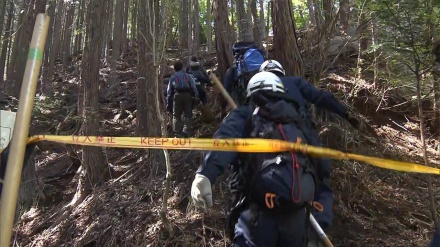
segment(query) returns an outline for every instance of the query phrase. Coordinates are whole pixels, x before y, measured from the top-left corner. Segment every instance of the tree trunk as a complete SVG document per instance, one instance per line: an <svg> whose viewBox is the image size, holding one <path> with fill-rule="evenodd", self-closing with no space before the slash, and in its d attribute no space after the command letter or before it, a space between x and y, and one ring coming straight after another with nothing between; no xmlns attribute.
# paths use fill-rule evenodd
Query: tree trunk
<svg viewBox="0 0 440 247"><path fill-rule="evenodd" d="M132 40L133 41L136 39L137 35L137 22L138 4L138 0L131 0L132 2L132 10L131 29L131 33L130 37Z"/></svg>
<svg viewBox="0 0 440 247"><path fill-rule="evenodd" d="M78 20L76 30L79 31L76 36L75 45L75 55L77 55L82 51L83 37L83 31L82 31L84 23L85 7L86 0L80 0L80 8L78 11Z"/></svg>
<svg viewBox="0 0 440 247"><path fill-rule="evenodd" d="M264 48L263 47L262 40L262 32L260 20L262 20L258 17L257 4L257 0L249 0L250 2L250 11L252 14L252 16L254 21L253 25L254 24L253 30L254 40L260 49Z"/></svg>
<svg viewBox="0 0 440 247"><path fill-rule="evenodd" d="M53 39L52 47L51 48L49 58L49 62L47 76L48 81L44 82L45 84L49 85L50 89L52 86L52 79L55 67L55 62L57 59L60 45L62 29L62 20L61 20L64 7L64 0L59 0L57 10L57 14L56 18L54 22Z"/></svg>
<svg viewBox="0 0 440 247"><path fill-rule="evenodd" d="M12 44L12 31L13 27L12 22L14 9L13 0L10 0L6 26L3 41L0 58L0 84L2 84L3 86L6 63L6 59L8 47L11 42Z"/></svg>
<svg viewBox="0 0 440 247"><path fill-rule="evenodd" d="M158 93L159 80L158 82L157 45L157 37L153 34L156 32L157 24L155 20L155 14L153 11L156 0L149 0L147 1L140 1L139 16L139 32L142 33L138 36L139 42L139 73L141 77L138 80L138 91L137 114L137 120L139 135L144 136L161 136L161 130L160 121L156 121L159 114L160 115L158 103L159 98ZM151 165L157 168L157 164L164 160L163 152L159 150L149 150ZM158 171L154 167L153 170ZM139 101L140 98L144 101Z"/></svg>
<svg viewBox="0 0 440 247"><path fill-rule="evenodd" d="M207 0L206 5L207 3L207 18L206 16L207 24L207 52L210 53L212 52L212 27L211 22L212 24L211 15L211 0Z"/></svg>
<svg viewBox="0 0 440 247"><path fill-rule="evenodd" d="M75 8L75 4L69 3L67 7L67 14L65 22L63 40L63 51L62 55L63 67L66 71L67 70L71 63L71 53L70 49L71 49L72 34L72 30L74 18Z"/></svg>
<svg viewBox="0 0 440 247"><path fill-rule="evenodd" d="M188 7L187 9L188 4L188 0L181 0L181 11L179 11L179 48L182 53L183 51L188 49Z"/></svg>
<svg viewBox="0 0 440 247"><path fill-rule="evenodd" d="M293 16L292 5L292 1L273 1L272 14L274 37L274 58L280 62L286 70L286 74L291 75L300 76L304 76L303 62L299 50L297 42L295 24Z"/></svg>
<svg viewBox="0 0 440 247"><path fill-rule="evenodd" d="M124 0L124 7L123 22L121 38L121 46L120 44L121 49L121 53L125 54L125 51L127 47L127 42L128 26L129 8L129 4L130 0ZM115 22L116 24L116 19Z"/></svg>
<svg viewBox="0 0 440 247"><path fill-rule="evenodd" d="M188 53L186 54L188 57L188 65L189 63L189 57L192 53L193 52L192 50L193 46L190 44L193 44L192 34L193 30L193 18L191 18L192 10L192 0L186 0L188 1L188 5L183 7L187 9L188 16L187 14L188 32L187 40L188 44ZM185 63L184 61L184 65L185 67Z"/></svg>
<svg viewBox="0 0 440 247"><path fill-rule="evenodd" d="M265 24L264 11L264 0L259 0L259 7L260 7L259 11L260 17L260 31L261 39L263 40L266 36L267 35L266 30Z"/></svg>
<svg viewBox="0 0 440 247"><path fill-rule="evenodd" d="M340 0L340 25L342 30L346 33L349 26L350 12L350 4L349 0Z"/></svg>
<svg viewBox="0 0 440 247"><path fill-rule="evenodd" d="M250 26L248 21L248 17L246 11L244 0L236 0L236 6L238 22L239 31L238 34L238 39L241 41L253 41L253 38Z"/></svg>
<svg viewBox="0 0 440 247"><path fill-rule="evenodd" d="M426 147L425 132L425 126L424 115L421 96L421 77L419 69L421 63L415 60L416 67L415 71L416 79L416 84L417 96L419 116L420 138L421 138L422 148L424 160L424 165L429 166ZM427 174L427 178L428 196L430 204L431 219L433 220L435 226L437 227L439 223L438 220L436 205L433 191L432 182L432 175Z"/></svg>
<svg viewBox="0 0 440 247"><path fill-rule="evenodd" d="M199 14L199 0L193 0L194 4L193 17L194 18L193 21L193 50L192 54L193 54L196 56L200 55L199 54L199 39L200 33L199 35L200 29Z"/></svg>
<svg viewBox="0 0 440 247"><path fill-rule="evenodd" d="M116 86L118 82L117 81L117 73L116 69L117 63L120 57L121 51L121 39L123 27L123 17L122 13L123 7L123 1L125 0L116 0L115 9L114 24L113 28L112 51L111 55L112 54L110 70L109 84L112 88Z"/></svg>
<svg viewBox="0 0 440 247"><path fill-rule="evenodd" d="M3 33L3 27L5 14L6 8L6 4L7 0L3 0L1 1L0 2L0 38ZM3 40L5 37L7 36L3 36ZM3 79L3 76L2 77Z"/></svg>
<svg viewBox="0 0 440 247"><path fill-rule="evenodd" d="M440 140L440 38L436 38L433 42L432 54L433 54L435 61L434 68L433 66L432 72L433 78L432 83L432 87L434 95L433 108L434 113L433 116L433 121L431 125L432 126L437 129L434 130L435 132L436 130ZM440 152L440 146L436 148L438 148L438 152Z"/></svg>
<svg viewBox="0 0 440 247"><path fill-rule="evenodd" d="M330 23L332 19L333 13L333 4L334 6L333 0L322 0L323 6L323 13L325 21L326 24Z"/></svg>
<svg viewBox="0 0 440 247"><path fill-rule="evenodd" d="M112 42L113 34L113 16L114 10L113 12L114 5L114 1L116 0L109 0L106 6L105 5L106 10L104 13L104 19L108 20L104 28L105 29L104 33L104 37L102 40L103 44L102 47L102 51L101 55L104 60L105 60L105 64L110 64L111 59L110 58L110 49L113 50Z"/></svg>
<svg viewBox="0 0 440 247"><path fill-rule="evenodd" d="M83 107L82 112L82 135L87 136L99 136L99 78L99 70L101 66L101 55L105 28L108 22L104 17L108 0L89 0L88 8L86 18L86 32L85 43L82 61L81 75ZM102 152L102 148L98 147L88 147L83 147L83 152L82 156L83 162L83 167L81 177L83 183L79 182L77 193L80 192L79 203L85 198L83 192L87 193L95 184L103 180L107 177L107 166Z"/></svg>
<svg viewBox="0 0 440 247"><path fill-rule="evenodd" d="M222 82L227 69L232 65L233 59L231 49L233 43L232 30L228 18L224 18L228 15L228 11L226 1L222 0L213 0L213 7L215 26L215 31L216 49L218 65L218 73L221 77Z"/></svg>
<svg viewBox="0 0 440 247"><path fill-rule="evenodd" d="M49 5L47 11L48 17L49 15L51 22L50 20L48 31L45 47L44 58L42 68L42 91L46 94L48 93L48 89L49 89L52 88L47 86L48 76L48 72L49 60L51 52L53 48L52 46L54 38L53 32L54 32L54 21L55 14L56 2L55 0L51 0L48 4Z"/></svg>

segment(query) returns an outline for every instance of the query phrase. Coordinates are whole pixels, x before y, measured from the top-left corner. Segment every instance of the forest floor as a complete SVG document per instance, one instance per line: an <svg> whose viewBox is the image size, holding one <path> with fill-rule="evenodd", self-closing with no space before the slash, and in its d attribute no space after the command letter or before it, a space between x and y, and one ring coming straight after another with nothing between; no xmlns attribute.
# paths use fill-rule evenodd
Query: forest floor
<svg viewBox="0 0 440 247"><path fill-rule="evenodd" d="M77 178L75 174L79 167L80 147L51 143L40 143L36 158L36 167L44 197L39 200L38 205L22 215L15 228L13 238L17 246L228 246L229 242L224 230L228 194L226 181L219 178L213 189L214 207L203 215L195 210L189 202L190 187L200 160L200 151L171 151L173 173L169 203L168 217L172 226L171 232L166 229L159 215L162 204L162 190L165 177L164 164L160 164L158 169L148 162L148 150L104 148L105 156L113 172L110 180L93 188L92 192L79 206L65 212L76 191ZM335 192L334 217L333 224L328 233L335 246L426 246L433 233L433 225L430 219L426 175L404 173L372 167L364 163L349 161L334 161L332 179ZM325 75L320 86L331 91L342 101L353 109L363 121L363 128L357 131L339 117L329 113L321 114L317 120L323 141L330 147L338 150L423 164L423 159L416 102L402 95L406 93L399 89L385 91L386 95L372 85L368 79L355 80L347 67L340 65ZM70 73L58 71L53 98L36 97L33 123L33 133L60 134L71 134L78 129L77 118L68 116L77 116L76 109L80 81L74 71ZM105 90L101 90L101 124L99 132L103 135L114 136L136 136L136 69L127 61L118 66L121 94L110 101L105 95ZM211 136L220 123L220 110L216 101L218 94L214 88L208 88L211 107L217 118L215 123L206 124L201 121L200 109L196 109L194 124L197 136ZM440 144L432 134L427 140L430 165L440 166L437 148ZM103 79L108 78L109 68L105 66L100 73ZM210 58L205 60L208 67L216 62ZM439 180L435 178L434 187L438 192ZM8 103L12 108L17 102L13 100ZM429 110L429 102L425 102L426 109ZM130 60L130 53L125 59Z"/></svg>

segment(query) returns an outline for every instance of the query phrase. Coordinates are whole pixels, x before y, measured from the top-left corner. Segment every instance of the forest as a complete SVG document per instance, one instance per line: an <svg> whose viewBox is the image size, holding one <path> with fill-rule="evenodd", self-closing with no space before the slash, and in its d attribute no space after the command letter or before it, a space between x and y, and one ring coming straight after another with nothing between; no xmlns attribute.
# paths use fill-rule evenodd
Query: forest
<svg viewBox="0 0 440 247"><path fill-rule="evenodd" d="M49 22L33 103L29 135L136 137L173 137L173 115L167 112L167 88L177 60L189 67L191 57L196 56L211 78L224 82L228 69L234 66L233 45L239 41L253 42L267 57L281 63L286 74L302 77L318 89L329 91L360 119L360 127L356 129L338 115L309 104L323 146L339 151L420 164L440 169L440 37L437 31L440 26L440 4L436 1L399 0L163 0L0 0L0 110L17 112L37 14L44 13ZM213 207L205 213L198 211L191 200L191 183L204 158L201 150L178 150L87 146L47 141L37 142L35 150L23 168L13 226L10 246L228 246L232 244L225 229L230 194L226 172L213 185ZM435 175L405 172L375 167L366 162L347 159L332 160L331 182L334 193L333 220L326 232L334 246L428 246L438 225L439 181ZM215 86L206 87L207 103L195 105L192 118L192 138L212 138L230 109L225 112L221 106L223 99L222 90Z"/></svg>

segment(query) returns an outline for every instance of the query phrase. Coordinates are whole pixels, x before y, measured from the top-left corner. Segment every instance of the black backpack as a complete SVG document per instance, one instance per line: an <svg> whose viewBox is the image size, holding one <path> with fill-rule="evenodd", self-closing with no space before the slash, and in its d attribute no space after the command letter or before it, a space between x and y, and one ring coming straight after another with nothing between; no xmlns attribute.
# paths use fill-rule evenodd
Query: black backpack
<svg viewBox="0 0 440 247"><path fill-rule="evenodd" d="M243 105L246 101L246 90L247 84L253 75L254 75L258 72L261 65L265 60L264 56L264 52L259 49L255 42L238 42L233 45L232 50L235 61L234 70L235 68L234 81L231 96L238 105Z"/></svg>
<svg viewBox="0 0 440 247"><path fill-rule="evenodd" d="M227 227L232 238L233 230L241 211L248 208L251 203L257 204L260 209L276 213L290 212L303 209L314 199L317 186L316 169L312 158L301 153L287 152L280 153L258 153L246 154L239 165L232 167L232 172L229 178L229 185L233 197L232 208L228 214ZM255 110L247 125L249 137L253 138L276 139L292 142L300 141L307 144L307 138L302 130L305 126L302 122L298 109L299 105L295 100L287 98L283 95L260 92L253 93L250 104Z"/></svg>

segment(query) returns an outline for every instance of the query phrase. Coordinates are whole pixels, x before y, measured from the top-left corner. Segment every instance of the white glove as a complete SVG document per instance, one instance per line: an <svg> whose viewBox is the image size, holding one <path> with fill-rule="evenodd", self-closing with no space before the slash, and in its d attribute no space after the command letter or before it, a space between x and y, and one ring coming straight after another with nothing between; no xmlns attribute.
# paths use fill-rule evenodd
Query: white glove
<svg viewBox="0 0 440 247"><path fill-rule="evenodd" d="M195 205L198 208L205 212L207 208L212 207L213 204L212 199L212 193L211 184L209 180L206 176L200 174L196 174L195 178L192 184L191 193L192 198Z"/></svg>

